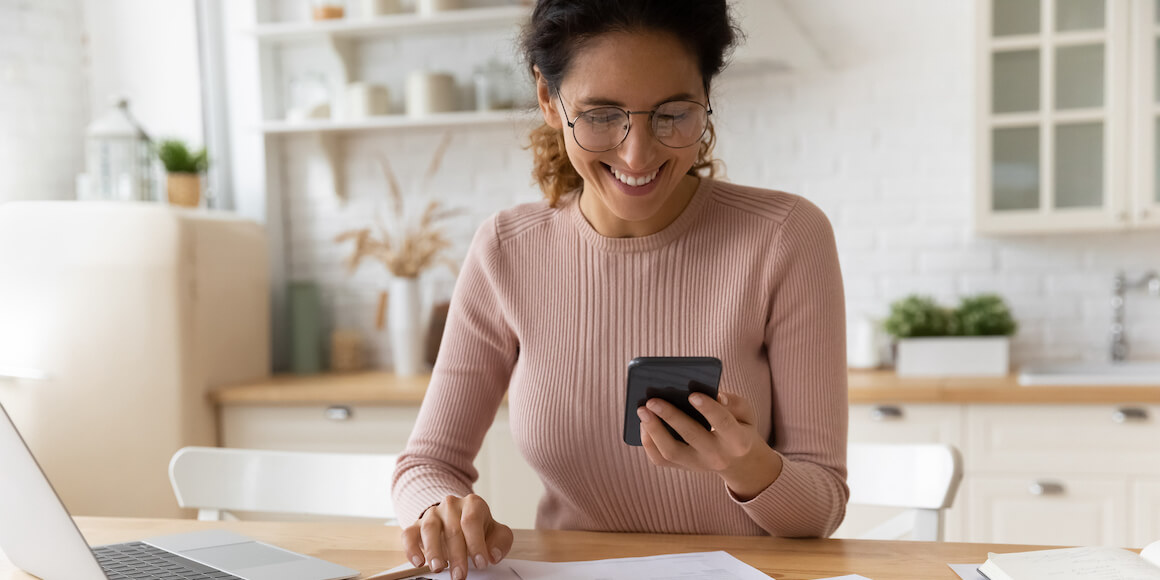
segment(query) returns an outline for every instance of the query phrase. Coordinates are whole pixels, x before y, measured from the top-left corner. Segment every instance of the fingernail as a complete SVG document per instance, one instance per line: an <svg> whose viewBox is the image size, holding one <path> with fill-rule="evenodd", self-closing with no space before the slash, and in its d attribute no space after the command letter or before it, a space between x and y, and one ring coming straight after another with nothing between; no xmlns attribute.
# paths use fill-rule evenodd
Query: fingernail
<svg viewBox="0 0 1160 580"><path fill-rule="evenodd" d="M423 556L416 555L411 558L411 562L414 567L421 567L424 562Z"/></svg>
<svg viewBox="0 0 1160 580"><path fill-rule="evenodd" d="M638 408L637 412L638 416L642 422L649 422L651 419L650 413L642 407L643 408Z"/></svg>
<svg viewBox="0 0 1160 580"><path fill-rule="evenodd" d="M453 580L463 580L467 577L463 569L463 568L456 566L452 571L451 575Z"/></svg>
<svg viewBox="0 0 1160 580"><path fill-rule="evenodd" d="M478 570L482 570L487 567L486 558L481 554L477 554L474 558L475 565Z"/></svg>
<svg viewBox="0 0 1160 580"><path fill-rule="evenodd" d="M650 400L646 405L648 409L654 412L659 412L661 406L660 403L654 400Z"/></svg>
<svg viewBox="0 0 1160 580"><path fill-rule="evenodd" d="M699 407L705 404L706 402L704 395L699 394L695 394L690 396L690 402L695 406Z"/></svg>
<svg viewBox="0 0 1160 580"><path fill-rule="evenodd" d="M503 555L500 549L496 548L491 549L492 563L497 563L501 560Z"/></svg>
<svg viewBox="0 0 1160 580"><path fill-rule="evenodd" d="M442 560L437 558L433 558L430 563L430 567L433 572L440 572L444 568L444 564Z"/></svg>

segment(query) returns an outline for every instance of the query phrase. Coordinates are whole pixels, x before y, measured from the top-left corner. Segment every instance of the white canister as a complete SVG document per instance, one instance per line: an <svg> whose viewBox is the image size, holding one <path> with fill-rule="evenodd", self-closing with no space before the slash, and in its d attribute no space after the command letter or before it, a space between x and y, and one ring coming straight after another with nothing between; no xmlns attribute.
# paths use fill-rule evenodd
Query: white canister
<svg viewBox="0 0 1160 580"><path fill-rule="evenodd" d="M389 94L387 88L383 86L359 82L347 84L346 91L346 110L348 118L363 118L378 115L385 115L389 113Z"/></svg>
<svg viewBox="0 0 1160 580"><path fill-rule="evenodd" d="M400 0L362 0L361 5L361 16L364 18L372 18L385 15L395 14L401 11Z"/></svg>
<svg viewBox="0 0 1160 580"><path fill-rule="evenodd" d="M460 9L464 6L462 0L416 0L416 12L422 16L430 16L436 13Z"/></svg>
<svg viewBox="0 0 1160 580"><path fill-rule="evenodd" d="M458 95L455 80L452 74L423 71L415 71L408 75L406 86L406 112L408 116L420 116L457 110Z"/></svg>

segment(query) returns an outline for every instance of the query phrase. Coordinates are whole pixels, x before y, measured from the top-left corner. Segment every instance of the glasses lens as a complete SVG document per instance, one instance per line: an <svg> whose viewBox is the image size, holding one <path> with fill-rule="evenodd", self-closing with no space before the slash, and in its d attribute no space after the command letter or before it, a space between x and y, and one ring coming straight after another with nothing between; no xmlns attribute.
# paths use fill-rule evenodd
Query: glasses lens
<svg viewBox="0 0 1160 580"><path fill-rule="evenodd" d="M690 101L672 101L660 105L655 111L652 117L653 133L660 142L669 147L678 148L688 147L699 141L705 132L707 125L707 111L705 107L698 103Z"/></svg>
<svg viewBox="0 0 1160 580"><path fill-rule="evenodd" d="M603 107L584 112L580 115L575 123L574 132L577 143L584 149L595 152L607 151L619 145L627 135L629 128L629 118L623 110L613 107Z"/></svg>

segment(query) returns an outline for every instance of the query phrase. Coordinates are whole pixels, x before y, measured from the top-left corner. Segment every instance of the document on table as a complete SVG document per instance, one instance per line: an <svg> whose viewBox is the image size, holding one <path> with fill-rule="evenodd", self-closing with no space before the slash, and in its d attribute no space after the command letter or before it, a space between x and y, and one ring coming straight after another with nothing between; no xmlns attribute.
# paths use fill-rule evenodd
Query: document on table
<svg viewBox="0 0 1160 580"><path fill-rule="evenodd" d="M543 562L508 559L483 571L471 570L468 575L469 580L743 580L770 580L767 575L722 551L572 562ZM450 580L449 570L438 574L428 573L418 577L429 578L433 580ZM396 568L401 571L409 566L404 565Z"/></svg>

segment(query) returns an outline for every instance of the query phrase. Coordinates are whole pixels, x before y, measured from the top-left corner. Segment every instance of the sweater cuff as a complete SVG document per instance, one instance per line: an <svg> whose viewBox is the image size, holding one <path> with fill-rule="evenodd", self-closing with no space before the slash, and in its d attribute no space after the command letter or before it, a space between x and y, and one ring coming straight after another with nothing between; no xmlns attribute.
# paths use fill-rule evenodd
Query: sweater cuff
<svg viewBox="0 0 1160 580"><path fill-rule="evenodd" d="M820 467L808 463L791 461L782 456L783 464L778 478L759 494L748 501L742 500L726 488L732 500L743 508L752 520L772 535L780 537L826 537L835 530L844 517L845 501L828 481L819 481L816 472Z"/></svg>

